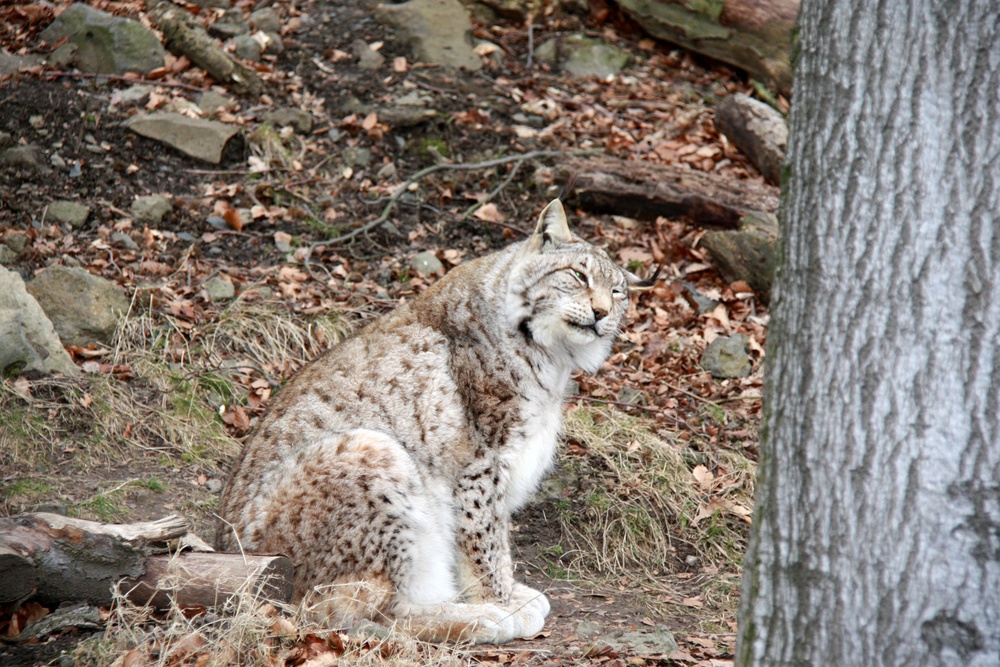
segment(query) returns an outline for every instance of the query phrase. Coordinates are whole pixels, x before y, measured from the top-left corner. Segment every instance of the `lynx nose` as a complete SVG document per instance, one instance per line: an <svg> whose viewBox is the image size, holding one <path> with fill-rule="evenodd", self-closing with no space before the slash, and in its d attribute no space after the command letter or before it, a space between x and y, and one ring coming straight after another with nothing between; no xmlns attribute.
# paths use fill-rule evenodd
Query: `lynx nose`
<svg viewBox="0 0 1000 667"><path fill-rule="evenodd" d="M608 315L608 311L602 308L592 308L595 321L599 321Z"/></svg>

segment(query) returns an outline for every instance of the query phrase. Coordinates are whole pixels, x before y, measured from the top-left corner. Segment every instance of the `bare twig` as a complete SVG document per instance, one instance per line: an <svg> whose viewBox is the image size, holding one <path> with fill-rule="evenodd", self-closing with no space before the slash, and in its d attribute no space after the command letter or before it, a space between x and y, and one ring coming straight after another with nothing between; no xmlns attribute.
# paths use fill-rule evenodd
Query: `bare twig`
<svg viewBox="0 0 1000 667"><path fill-rule="evenodd" d="M501 191L507 187L516 175L523 161L520 161L515 163L507 177L493 190L482 199L467 209L460 217L461 220L466 220L477 210L497 196Z"/></svg>
<svg viewBox="0 0 1000 667"><path fill-rule="evenodd" d="M585 155L603 151L603 149L590 149L582 151L556 151L540 150L473 163L439 163L420 170L414 174L397 188L395 192L388 198L388 202L379 216L365 224L345 234L325 240L312 243L306 256L306 264L312 252L316 247L337 245L347 243L355 238L376 228L388 219L398 200L412 186L428 175L443 170L472 170L483 169L513 162L521 163L531 159L564 155Z"/></svg>
<svg viewBox="0 0 1000 667"><path fill-rule="evenodd" d="M126 81L136 85L141 84L174 88L178 88L195 92L204 92L208 89L180 82L169 82L119 75L82 72L47 71L43 74L48 78L70 77L71 78L88 78L113 80L118 81Z"/></svg>

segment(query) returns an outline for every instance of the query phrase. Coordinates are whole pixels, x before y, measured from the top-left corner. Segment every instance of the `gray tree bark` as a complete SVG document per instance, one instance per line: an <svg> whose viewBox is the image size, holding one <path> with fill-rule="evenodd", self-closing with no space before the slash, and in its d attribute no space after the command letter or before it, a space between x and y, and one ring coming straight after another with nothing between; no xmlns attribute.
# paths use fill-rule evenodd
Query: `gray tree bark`
<svg viewBox="0 0 1000 667"><path fill-rule="evenodd" d="M1000 23L991 0L843 1L805 0L800 17L801 52L796 71L780 265L769 334L765 428L752 539L746 559L736 663L743 666L802 665L997 666L1000 662Z"/></svg>

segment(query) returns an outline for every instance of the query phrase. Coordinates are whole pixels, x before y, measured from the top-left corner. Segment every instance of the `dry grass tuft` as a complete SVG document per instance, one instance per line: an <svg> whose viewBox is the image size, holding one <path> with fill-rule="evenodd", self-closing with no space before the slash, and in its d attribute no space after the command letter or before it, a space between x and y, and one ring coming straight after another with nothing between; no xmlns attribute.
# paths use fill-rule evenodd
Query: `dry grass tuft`
<svg viewBox="0 0 1000 667"><path fill-rule="evenodd" d="M74 654L78 664L123 666L130 665L158 666L194 664L204 667L269 667L280 664L306 664L318 667L347 664L363 667L456 667L469 664L452 648L420 642L391 629L370 625L351 635L318 625L291 609L280 608L250 592L246 590L234 596L222 608L211 610L183 610L175 607L164 613L155 613L148 608L135 606L119 593L105 632L81 643Z"/></svg>
<svg viewBox="0 0 1000 667"><path fill-rule="evenodd" d="M736 452L720 449L712 452L712 460L670 439L670 435L652 433L646 423L618 411L577 408L567 415L565 432L572 445L562 456L561 464L578 487L559 502L561 526L576 557L571 566L614 577L631 568L667 575L687 568L692 562L739 569L748 533L748 512L752 505L755 465Z"/></svg>

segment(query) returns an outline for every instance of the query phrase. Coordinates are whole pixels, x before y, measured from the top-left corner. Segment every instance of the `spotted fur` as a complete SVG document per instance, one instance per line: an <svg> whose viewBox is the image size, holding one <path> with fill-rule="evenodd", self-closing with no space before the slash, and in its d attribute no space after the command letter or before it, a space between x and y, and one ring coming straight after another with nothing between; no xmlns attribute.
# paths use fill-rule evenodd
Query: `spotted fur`
<svg viewBox="0 0 1000 667"><path fill-rule="evenodd" d="M605 359L627 309L627 290L639 279L617 266L605 252L570 233L561 203L554 201L543 211L531 238L457 267L419 297L372 324L302 370L282 391L243 450L222 495L220 546L258 552L287 554L295 564L297 597L330 622L345 627L363 619L397 622L422 639L498 643L539 633L550 606L543 594L515 582L509 546L510 515L527 501L552 463L560 428L564 388L573 369L596 370Z"/></svg>

